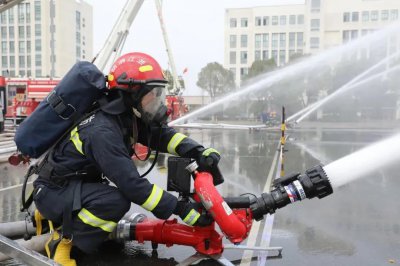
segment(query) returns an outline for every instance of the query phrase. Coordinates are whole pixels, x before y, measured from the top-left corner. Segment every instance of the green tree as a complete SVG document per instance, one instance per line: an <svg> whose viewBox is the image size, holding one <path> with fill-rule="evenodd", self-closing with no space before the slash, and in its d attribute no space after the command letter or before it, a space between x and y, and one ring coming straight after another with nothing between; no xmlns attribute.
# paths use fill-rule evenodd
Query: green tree
<svg viewBox="0 0 400 266"><path fill-rule="evenodd" d="M196 84L201 88L207 91L212 99L223 94L232 90L235 86L234 77L232 72L226 69L220 64L216 62L209 63L204 67L203 67L198 75L198 80Z"/></svg>
<svg viewBox="0 0 400 266"><path fill-rule="evenodd" d="M242 81L245 82L249 80L250 79L265 73L275 70L277 66L273 58L268 60L258 60L254 61L249 69L248 73L247 75L243 77Z"/></svg>

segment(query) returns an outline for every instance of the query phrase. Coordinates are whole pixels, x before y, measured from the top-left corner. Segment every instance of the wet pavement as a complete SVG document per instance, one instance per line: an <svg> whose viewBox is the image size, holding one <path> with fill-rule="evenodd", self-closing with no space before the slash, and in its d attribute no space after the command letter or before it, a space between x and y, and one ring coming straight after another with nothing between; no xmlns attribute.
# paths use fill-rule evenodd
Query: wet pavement
<svg viewBox="0 0 400 266"><path fill-rule="evenodd" d="M386 169L381 169L369 176L339 188L334 194L321 200L313 199L287 206L268 219L268 223L273 223L270 245L283 247L282 258L268 259L266 265L400 265L400 241L399 180L400 164ZM182 131L206 146L217 148L222 154L220 166L226 182L218 187L223 196L238 196L247 192L259 196L264 188L271 167L276 167L273 162L280 136L279 132L274 131L220 130L216 129L208 130L193 129ZM290 133L286 147L288 151L285 155L285 173L301 172L321 162L326 164L365 146L390 135L393 131L379 130L294 129ZM104 246L101 253L95 256L80 257L79 265L175 265L196 252L193 248L178 246L166 247L160 244L157 252L153 252L149 243L140 246L135 242L130 242L123 247L115 245ZM15 167L4 164L0 164L0 222L23 220L24 215L19 212L20 187L11 188L22 183L25 166ZM149 179L162 187L166 187L166 156L160 156L156 169L149 175ZM223 255L237 265L250 265L242 261L244 252L236 250L226 250ZM277 254L253 251L251 265L264 265L265 256ZM269 238L268 231L263 231L265 220L256 225L260 228L255 238L257 245ZM219 265L215 261L207 260L198 265ZM21 265L13 261L9 261L0 265ZM142 173L148 168L149 164L139 166ZM143 212L139 207L135 207L134 211Z"/></svg>

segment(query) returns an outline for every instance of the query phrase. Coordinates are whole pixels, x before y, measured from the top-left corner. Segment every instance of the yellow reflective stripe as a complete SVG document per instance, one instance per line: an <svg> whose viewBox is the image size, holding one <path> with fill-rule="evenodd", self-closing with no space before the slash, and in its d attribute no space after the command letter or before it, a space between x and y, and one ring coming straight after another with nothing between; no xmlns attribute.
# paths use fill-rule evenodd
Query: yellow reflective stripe
<svg viewBox="0 0 400 266"><path fill-rule="evenodd" d="M78 129L76 126L71 132L70 140L72 141L75 147L78 151L79 152L83 155L84 155L83 150L82 148L83 144L79 137Z"/></svg>
<svg viewBox="0 0 400 266"><path fill-rule="evenodd" d="M196 224L195 223L198 219L200 217L200 213L199 213L195 210L193 208L183 220L186 223L190 225Z"/></svg>
<svg viewBox="0 0 400 266"><path fill-rule="evenodd" d="M87 209L83 208L78 214L78 216L84 223L89 225L93 227L98 227L107 232L112 232L118 224L112 221L107 221L100 218L94 215L89 211Z"/></svg>
<svg viewBox="0 0 400 266"><path fill-rule="evenodd" d="M219 155L221 154L216 150L212 148L209 148L205 150L202 154L203 156L207 156L212 153L214 152L215 153Z"/></svg>
<svg viewBox="0 0 400 266"><path fill-rule="evenodd" d="M182 142L182 140L186 138L188 136L184 136L186 135L180 133L176 133L171 139L168 144L167 149L168 153L175 155L178 155L176 151L176 147Z"/></svg>
<svg viewBox="0 0 400 266"><path fill-rule="evenodd" d="M157 206L160 201L163 194L163 190L157 186L155 185L153 185L153 187L152 191L150 195L147 199L141 206L146 209L146 210L151 211Z"/></svg>

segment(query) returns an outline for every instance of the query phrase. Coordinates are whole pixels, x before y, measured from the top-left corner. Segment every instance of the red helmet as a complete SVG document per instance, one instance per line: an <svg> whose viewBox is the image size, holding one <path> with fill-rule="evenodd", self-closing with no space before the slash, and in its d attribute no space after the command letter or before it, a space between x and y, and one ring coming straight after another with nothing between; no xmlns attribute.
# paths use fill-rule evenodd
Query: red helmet
<svg viewBox="0 0 400 266"><path fill-rule="evenodd" d="M167 83L162 70L160 66L156 60L152 57L146 54L137 52L133 52L124 55L118 58L111 68L110 72L108 76L108 85L109 89L121 89L130 91L135 92L140 88L140 85L150 85L153 83L159 84L162 83Z"/></svg>

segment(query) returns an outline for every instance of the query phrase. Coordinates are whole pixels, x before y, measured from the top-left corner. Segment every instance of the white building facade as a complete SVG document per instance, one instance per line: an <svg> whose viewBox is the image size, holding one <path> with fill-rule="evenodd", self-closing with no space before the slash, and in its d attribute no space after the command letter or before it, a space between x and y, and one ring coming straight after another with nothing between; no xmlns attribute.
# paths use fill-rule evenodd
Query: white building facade
<svg viewBox="0 0 400 266"><path fill-rule="evenodd" d="M278 66L283 66L290 61L290 58L299 54L314 54L322 50L337 46L381 28L399 20L400 0L306 0L304 4L277 6L265 6L259 7L227 9L225 16L225 24L224 67L231 70L235 75L236 84L240 85L241 77L247 74L250 67L255 60L267 60L273 58Z"/></svg>
<svg viewBox="0 0 400 266"><path fill-rule="evenodd" d="M84 1L72 0L27 0L1 13L0 14L0 33L1 39L0 56L1 60L0 67L0 75L8 77L25 77L29 78L50 77L62 77L71 67L77 60L91 60L93 56L93 44L92 7Z"/></svg>

